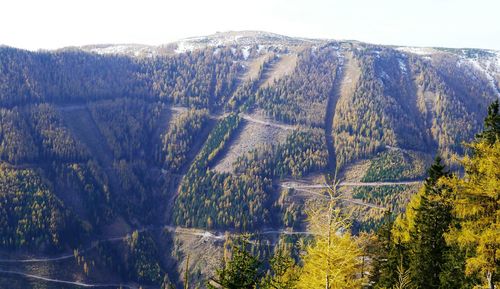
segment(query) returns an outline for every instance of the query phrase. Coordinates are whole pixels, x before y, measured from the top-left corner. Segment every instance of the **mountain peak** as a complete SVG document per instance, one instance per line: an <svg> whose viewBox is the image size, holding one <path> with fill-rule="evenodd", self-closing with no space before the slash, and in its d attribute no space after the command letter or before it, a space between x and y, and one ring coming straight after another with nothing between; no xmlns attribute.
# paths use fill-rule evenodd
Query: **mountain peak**
<svg viewBox="0 0 500 289"><path fill-rule="evenodd" d="M318 41L319 40L306 39L287 36L269 32L263 31L246 30L242 31L233 31L217 32L213 34L205 36L195 37L191 37L180 40L176 42L184 41L203 43L218 44L222 45L233 44L252 44L256 42L261 43L278 43L282 42L291 43L300 43L305 42Z"/></svg>
<svg viewBox="0 0 500 289"><path fill-rule="evenodd" d="M193 37L183 39L164 45L167 46L176 46L175 51L179 53L190 51L206 47L213 47L233 45L274 45L278 46L283 45L301 45L307 43L317 43L325 41L323 40L291 37L269 32L246 30L244 31L235 31L217 32L213 34L205 36Z"/></svg>

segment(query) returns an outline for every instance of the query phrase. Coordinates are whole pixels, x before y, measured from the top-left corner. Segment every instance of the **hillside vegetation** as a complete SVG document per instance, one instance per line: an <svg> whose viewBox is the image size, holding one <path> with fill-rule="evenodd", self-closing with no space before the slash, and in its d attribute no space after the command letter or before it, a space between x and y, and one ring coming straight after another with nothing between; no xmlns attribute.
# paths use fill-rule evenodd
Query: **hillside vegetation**
<svg viewBox="0 0 500 289"><path fill-rule="evenodd" d="M488 105L500 95L498 53L492 51L431 49L416 55L410 48L381 46L349 41L305 40L254 32L238 38L221 35L158 47L149 47L151 54L135 57L128 53L104 54L101 46L34 52L0 46L0 252L6 258L33 255L51 256L79 250L81 258L69 256L71 272L62 277L98 283L107 278L92 271L111 266L109 278L151 286L182 285L183 279L172 272L188 271L188 254L174 249L208 246L206 240L215 240L212 250L220 249L221 234L268 233L249 241L268 246L254 249L269 258L277 234L284 230L306 231L306 215L325 184L313 183L298 189L282 187L283 182L302 184L311 179L331 182L359 161L366 164L349 190L342 190L338 206L342 212L352 210L357 213L351 235L333 237L356 256L346 261L357 269L359 251L348 242L360 232L377 230L386 226L383 208L392 209L392 218L404 210L417 188L397 182L423 180L434 155L441 155L444 163L458 169L455 156L462 156L472 149L462 146L483 129ZM313 262L329 243L319 237L305 249L289 248L294 254L292 259L276 255L292 264L307 251L310 256L303 259ZM268 263L262 267L255 261L256 279L273 284L274 277L259 270L281 270ZM199 246L176 243L180 232L204 239ZM315 278L314 268L304 265L300 288L311 286L305 279ZM485 272L479 264L485 260L472 259L469 271ZM357 187L356 183L394 182L394 185ZM19 267L12 268L37 274L38 265ZM227 159L231 169L219 170L216 166ZM55 272L40 270L46 277L63 278ZM195 277L201 287L206 286L200 273ZM287 236L305 242L314 238ZM391 281L379 281L388 288L395 283ZM413 248L403 241L395 247ZM341 276L357 275L350 270Z"/></svg>

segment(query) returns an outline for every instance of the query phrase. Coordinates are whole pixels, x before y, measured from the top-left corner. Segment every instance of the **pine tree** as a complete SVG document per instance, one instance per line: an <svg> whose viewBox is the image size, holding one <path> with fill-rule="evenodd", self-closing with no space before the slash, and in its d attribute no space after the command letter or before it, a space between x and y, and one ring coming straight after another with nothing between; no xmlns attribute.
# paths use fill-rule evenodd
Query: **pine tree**
<svg viewBox="0 0 500 289"><path fill-rule="evenodd" d="M473 277L465 275L466 254L466 250L464 250L458 246L454 245L450 245L444 256L445 261L441 269L440 276L439 276L441 287L440 285L440 289L471 289L474 285L478 284L478 279Z"/></svg>
<svg viewBox="0 0 500 289"><path fill-rule="evenodd" d="M411 273L409 270L405 270L403 264L403 260L401 259L396 271L397 275L397 279L394 286L391 288L396 289L406 289L410 288L411 285L412 287L411 278Z"/></svg>

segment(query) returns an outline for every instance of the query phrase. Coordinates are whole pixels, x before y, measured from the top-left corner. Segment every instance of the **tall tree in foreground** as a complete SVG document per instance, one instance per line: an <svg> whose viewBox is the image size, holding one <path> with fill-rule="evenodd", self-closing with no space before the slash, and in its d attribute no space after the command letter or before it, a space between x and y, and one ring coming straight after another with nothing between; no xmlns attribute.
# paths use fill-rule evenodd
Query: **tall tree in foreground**
<svg viewBox="0 0 500 289"><path fill-rule="evenodd" d="M411 241L409 245L410 250L409 255L411 280L414 285L419 288L440 288L440 274L446 259L445 256L446 252L449 248L445 240L444 235L447 231L452 221L452 206L450 195L449 188L442 184L437 184L440 178L450 176L441 161L441 157L436 157L435 161L428 171L428 177L425 181L424 185L420 192L420 202L418 207L414 208L415 214L413 230L410 231Z"/></svg>
<svg viewBox="0 0 500 289"><path fill-rule="evenodd" d="M443 180L444 184L452 188L454 195L454 207L453 212L460 222L460 226L453 227L445 237L450 244L456 244L468 250L471 256L466 256L466 271L468 275L479 273L482 277L487 288L493 289L498 286L499 279L498 274L500 263L500 125L499 104L497 100L489 107L488 114L485 120L485 127L483 132L477 135L477 140L469 145L473 152L471 156L466 156L462 161L465 173L464 178L453 177Z"/></svg>
<svg viewBox="0 0 500 289"><path fill-rule="evenodd" d="M447 261L445 256L450 248L445 241L444 234L448 229L452 221L452 203L450 197L450 189L444 185L438 182L440 178L450 176L442 162L440 157L436 157L435 161L428 170L428 176L419 192L411 200L404 214L398 216L390 233L384 233L383 228L379 232L380 237L386 236L385 241L385 261L380 263L381 267L377 288L381 288L393 286L397 283L396 266L400 267L399 271L407 269L413 287L418 288L441 288L443 285L440 278L442 269Z"/></svg>
<svg viewBox="0 0 500 289"><path fill-rule="evenodd" d="M349 224L348 219L341 215L340 209L335 208L337 195L335 187L329 191L328 201L326 205L322 204L312 210L309 214L310 231L316 236L313 244L307 247L306 254L303 258L304 265L300 273L300 278L296 288L309 289L344 289L360 288L365 280L361 277L362 255L362 251L349 232Z"/></svg>
<svg viewBox="0 0 500 289"><path fill-rule="evenodd" d="M394 222L391 211L386 211L383 221L375 236L374 251L371 257L372 261L372 265L370 277L369 276L370 283L375 284L373 288L389 288L396 283L399 278L398 268L403 266L402 262L403 250L404 248L400 245L394 243L392 230Z"/></svg>

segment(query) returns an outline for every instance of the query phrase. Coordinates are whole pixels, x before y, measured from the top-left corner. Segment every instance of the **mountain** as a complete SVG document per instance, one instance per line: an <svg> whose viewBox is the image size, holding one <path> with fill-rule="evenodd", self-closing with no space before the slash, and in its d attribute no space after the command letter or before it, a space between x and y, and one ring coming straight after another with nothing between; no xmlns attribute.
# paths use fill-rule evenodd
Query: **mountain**
<svg viewBox="0 0 500 289"><path fill-rule="evenodd" d="M192 37L157 46L141 45L136 44L100 45L90 45L79 47L64 48L61 50L72 49L80 49L88 52L100 54L112 54L125 55L135 57L148 57L160 55L168 55L203 49L211 47L238 46L251 46L260 45L261 49L265 46L290 46L301 45L309 43L326 43L328 40L295 38L267 32L259 31L230 31L228 32L218 32L209 36Z"/></svg>
<svg viewBox="0 0 500 289"><path fill-rule="evenodd" d="M356 215L355 231L372 230L378 226L386 208L399 213L416 189L433 157L439 153L451 166L455 155L463 154L461 143L472 139L481 128L489 104L500 97L500 52L492 50L401 47L374 45L361 42L294 38L260 31L242 31L190 38L159 46L133 45L93 45L35 52L0 46L0 253L11 262L0 262L0 269L35 275L42 272L46 278L61 280L82 280L86 283L121 283L159 286L165 276L178 285L189 255L198 262L190 269L191 279L199 282L212 273L222 256L224 233L252 232L255 243L272 243L283 230L304 230L305 207L334 177L341 182L343 205ZM23 288L28 286L21 279L7 279L7 283Z"/></svg>

